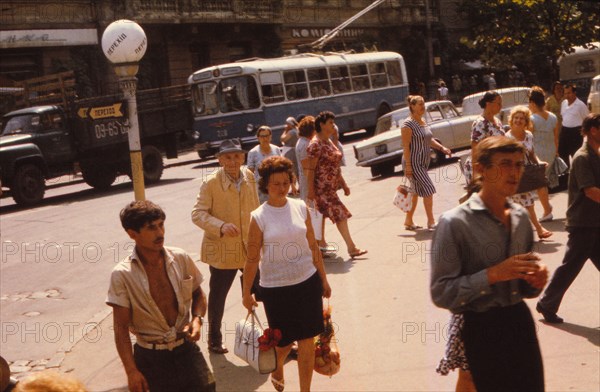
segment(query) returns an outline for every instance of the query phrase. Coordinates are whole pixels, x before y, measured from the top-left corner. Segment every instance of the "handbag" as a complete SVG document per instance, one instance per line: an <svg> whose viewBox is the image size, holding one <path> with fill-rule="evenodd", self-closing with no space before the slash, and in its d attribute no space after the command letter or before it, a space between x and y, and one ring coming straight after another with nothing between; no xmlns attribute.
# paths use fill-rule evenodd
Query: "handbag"
<svg viewBox="0 0 600 392"><path fill-rule="evenodd" d="M398 187L394 196L393 200L393 204L405 213L409 212L412 206L412 198L413 192L409 185L407 185L406 181Z"/></svg>
<svg viewBox="0 0 600 392"><path fill-rule="evenodd" d="M234 354L243 360L261 374L267 374L273 372L277 366L277 357L274 345L263 351L259 348L259 339L263 334L263 330L256 314L254 310L243 319L236 325L236 334L234 350Z"/></svg>
<svg viewBox="0 0 600 392"><path fill-rule="evenodd" d="M529 154L525 154L528 162L525 166L519 185L517 189L516 194L528 192L536 190L540 188L548 186L548 180L546 176L546 166L541 164L535 163L532 162L529 157Z"/></svg>
<svg viewBox="0 0 600 392"><path fill-rule="evenodd" d="M308 207L315 238L318 241L322 239L322 232L323 214L319 212L316 206L316 202L314 200L311 206Z"/></svg>
<svg viewBox="0 0 600 392"><path fill-rule="evenodd" d="M559 181L561 176L565 175L568 171L568 167L566 163L565 163L563 159L557 156L553 161L551 169L549 170L548 181L548 188L554 188L558 187L560 183Z"/></svg>

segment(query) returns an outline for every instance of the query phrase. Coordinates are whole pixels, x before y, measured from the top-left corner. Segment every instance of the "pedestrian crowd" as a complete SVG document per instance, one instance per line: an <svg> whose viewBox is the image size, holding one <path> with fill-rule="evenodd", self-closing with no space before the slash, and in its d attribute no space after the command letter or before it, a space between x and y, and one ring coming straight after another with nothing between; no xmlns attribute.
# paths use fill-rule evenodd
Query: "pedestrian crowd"
<svg viewBox="0 0 600 392"><path fill-rule="evenodd" d="M289 355L297 360L300 391L310 391L315 362L315 338L324 333L324 299L332 295L323 260L333 251L325 239L325 218L334 222L352 259L364 256L368 251L355 245L348 222L352 215L339 196L352 194L342 172L344 157L334 113L326 110L317 114L286 118L280 147L272 143L272 129L265 124L257 129L258 145L247 152L236 138L222 141L217 156L220 168L202 180L190 220L204 232L199 259L209 265L209 277L204 277L186 251L165 245L166 211L151 201L131 201L119 214L122 227L136 247L112 271L106 302L112 308L115 342L131 391L185 391L211 389L205 361L197 343L206 327L209 352L219 355L228 354L222 331L227 296L240 271L241 301L250 314L262 302L270 329L280 334L275 344L276 366L269 377L274 389L280 392L286 387L284 365ZM433 210L434 185L428 173L431 148L450 157L451 151L435 139L425 119L425 98L420 95L407 96L410 115L401 125L404 175L408 183L410 205L403 224L409 232L424 229L413 220L420 197L426 212L426 230L432 232L430 294L434 304L451 312L446 350L435 371L443 375L458 369L457 391L545 391L543 361L532 315L523 299L540 297L535 308L548 323L563 323L558 311L563 297L589 258L600 271L600 114L591 114L576 96L576 87L555 82L548 98L540 86L530 88L528 106L513 107L506 126L496 117L503 107L491 73L486 81L490 87L478 103L482 111L471 126L471 153L463 167L468 189L455 208L443 213L436 222ZM541 224L555 219L548 188L560 185L567 178L568 206L566 216L567 244L563 261L551 276L540 255L533 251L535 239L547 240L554 234ZM78 381L53 373L43 373L19 384L15 390L86 390ZM541 184L522 190L523 180L529 176L543 176ZM444 100L449 91L443 81L437 93ZM452 78L455 91L463 88L459 77ZM539 200L543 210L539 219L534 204ZM208 296L201 286L208 279ZM530 175L530 166L543 168Z"/></svg>

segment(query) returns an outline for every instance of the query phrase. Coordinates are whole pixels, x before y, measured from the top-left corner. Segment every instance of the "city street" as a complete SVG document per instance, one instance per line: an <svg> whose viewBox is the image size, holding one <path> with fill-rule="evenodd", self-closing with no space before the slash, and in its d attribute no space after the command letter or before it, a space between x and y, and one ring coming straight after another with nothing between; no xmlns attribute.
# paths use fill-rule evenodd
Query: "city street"
<svg viewBox="0 0 600 392"><path fill-rule="evenodd" d="M128 177L120 177L110 190L102 192L91 189L79 178L65 178L54 182L41 205L27 209L17 207L11 199L3 196L0 202L1 259L0 266L0 316L1 334L0 353L20 375L50 367L75 375L93 391L126 390L127 380L113 342L112 315L105 301L111 269L131 250L132 243L120 225L118 213L134 196ZM312 386L315 391L453 391L457 374L444 377L436 374L435 369L444 352L450 313L433 305L429 295L429 254L432 234L423 230L415 232L404 230L402 212L390 203L400 179L400 166L393 177L372 179L369 169L356 167L351 145L365 135L358 134L345 141L346 166L342 170L352 193L342 198L354 216L348 221L356 245L369 250L366 256L351 261L334 224L326 223L326 239L340 248L336 257L325 260L333 294L330 300L342 362L340 372L331 378L314 373ZM597 391L600 381L600 275L592 264L588 262L566 295L559 313L566 322L557 326L543 323L534 309L536 299L526 301L534 314L544 362L547 391ZM190 215L201 180L216 169L216 161L200 161L195 152L187 152L174 161L165 160L166 167L161 182L146 188L146 198L160 204L166 212L166 245L184 248L198 261L203 232L191 222ZM224 320L225 344L231 352L223 356L207 353L205 330L199 345L214 374L218 391L273 391L268 375L259 375L233 354L235 324L245 316L239 284L235 282L228 297ZM544 225L555 233L550 241L536 243L535 247L551 272L561 263L567 237L564 225L567 195L563 192L551 195L555 220ZM456 205L464 182L457 160L453 159L442 166L432 168L430 174L438 190L434 198L434 212L436 216ZM299 389L296 363L290 361L285 368L286 391ZM426 223L424 209L420 201L414 221L423 227ZM208 291L208 265L197 262L206 280L201 286ZM259 308L259 316L265 322L264 310Z"/></svg>

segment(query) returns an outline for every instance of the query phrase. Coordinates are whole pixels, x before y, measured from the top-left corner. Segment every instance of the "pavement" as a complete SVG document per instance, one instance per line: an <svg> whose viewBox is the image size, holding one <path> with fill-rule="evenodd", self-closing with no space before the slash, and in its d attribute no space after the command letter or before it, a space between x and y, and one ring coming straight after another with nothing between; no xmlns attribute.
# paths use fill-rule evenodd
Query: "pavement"
<svg viewBox="0 0 600 392"><path fill-rule="evenodd" d="M449 315L447 311L435 307L431 302L428 290L429 267L428 263L431 235L428 231L406 232L402 225L403 214L391 204L392 191L400 180L397 175L387 179L366 179L360 168L346 167L346 173L361 170L360 177L350 177L351 197L343 199L354 215L348 222L356 244L370 250L364 258L351 260L344 249L339 250L336 257L326 260L326 269L333 291L331 301L338 345L341 352L342 364L340 372L332 377L314 374L312 389L318 391L454 391L456 374L443 377L435 374L435 368L444 351ZM600 280L594 267L588 262L565 297L559 314L567 321L562 325L545 324L534 310L536 300L526 300L534 316L544 360L547 391L598 391L600 383ZM73 375L84 382L90 391L127 391L127 379L113 341L112 316L109 308L96 316L95 328L91 328L48 366L43 364L38 370L49 367ZM230 353L225 355L208 354L204 330L199 345L216 380L218 391L273 391L267 375L259 375L233 354L235 322L245 315L239 296L229 294L225 312L224 338ZM551 241L537 242L535 248L552 272L561 262L567 237L564 226L567 197L565 191L551 195L555 220L543 225L554 233ZM437 215L454 206L462 191L461 182L452 180L451 170L456 164L431 170L439 194L434 197L434 210ZM285 368L286 390L298 390L297 366L289 362ZM326 227L327 241L336 244L344 244L335 227L328 223ZM425 223L424 211L420 203L414 219L418 223ZM208 269L204 263L197 263L201 271L208 278ZM259 307L259 316L265 321L264 311ZM348 143L345 149L349 155L352 148ZM353 157L347 165L354 165Z"/></svg>

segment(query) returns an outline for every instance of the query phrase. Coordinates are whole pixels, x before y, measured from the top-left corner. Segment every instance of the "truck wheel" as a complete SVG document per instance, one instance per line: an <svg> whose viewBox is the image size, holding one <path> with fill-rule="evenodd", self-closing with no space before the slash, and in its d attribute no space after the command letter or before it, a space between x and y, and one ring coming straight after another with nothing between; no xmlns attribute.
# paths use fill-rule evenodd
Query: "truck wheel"
<svg viewBox="0 0 600 392"><path fill-rule="evenodd" d="M18 205L32 205L40 202L43 198L45 191L45 181L42 171L35 165L29 163L18 168L11 186L11 191L13 198Z"/></svg>
<svg viewBox="0 0 600 392"><path fill-rule="evenodd" d="M148 145L142 148L142 156L143 164L144 180L146 184L154 183L160 180L164 168L162 155L156 147Z"/></svg>
<svg viewBox="0 0 600 392"><path fill-rule="evenodd" d="M96 189L104 190L110 188L117 176L117 174L115 170L111 168L100 168L82 167L82 175L85 182L90 186Z"/></svg>

